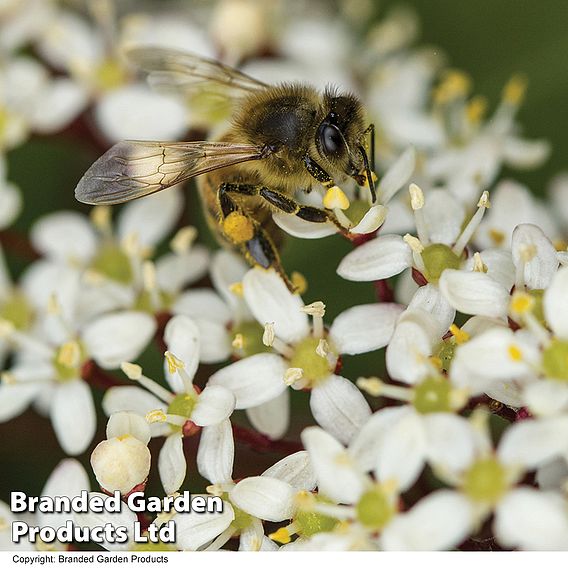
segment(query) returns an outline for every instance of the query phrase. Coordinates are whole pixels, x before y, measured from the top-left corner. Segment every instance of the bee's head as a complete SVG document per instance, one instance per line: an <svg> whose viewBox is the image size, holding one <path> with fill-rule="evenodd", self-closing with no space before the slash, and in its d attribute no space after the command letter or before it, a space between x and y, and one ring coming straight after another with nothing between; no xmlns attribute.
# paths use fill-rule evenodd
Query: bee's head
<svg viewBox="0 0 568 568"><path fill-rule="evenodd" d="M368 156L366 148L366 136L369 130L364 121L364 113L361 101L353 94L338 94L335 90L327 89L324 94L321 112L322 119L316 130L316 137L315 142L317 150L325 165L330 166L332 170L339 171L352 178L360 185L364 185L367 176L370 180L373 197L375 201L374 188L371 178L370 163L372 156Z"/></svg>

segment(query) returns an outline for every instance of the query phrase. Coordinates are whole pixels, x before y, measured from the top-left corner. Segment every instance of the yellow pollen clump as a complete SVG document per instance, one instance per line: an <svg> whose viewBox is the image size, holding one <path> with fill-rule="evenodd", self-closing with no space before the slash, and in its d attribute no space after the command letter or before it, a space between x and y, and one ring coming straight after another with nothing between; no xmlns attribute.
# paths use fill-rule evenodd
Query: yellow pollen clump
<svg viewBox="0 0 568 568"><path fill-rule="evenodd" d="M166 351L164 355L166 359L168 365L168 369L171 374L173 374L178 370L182 369L186 366L182 361L170 352Z"/></svg>
<svg viewBox="0 0 568 568"><path fill-rule="evenodd" d="M148 412L145 417L146 420L149 424L156 423L166 422L166 417L165 413L161 410L155 410Z"/></svg>
<svg viewBox="0 0 568 568"><path fill-rule="evenodd" d="M446 74L444 79L434 92L434 99L437 104L445 104L455 99L465 97L471 89L471 80L464 72L456 70L449 70Z"/></svg>
<svg viewBox="0 0 568 568"><path fill-rule="evenodd" d="M517 362L522 360L522 353L520 349L516 346L511 344L508 348L508 353L510 357L512 360Z"/></svg>
<svg viewBox="0 0 568 568"><path fill-rule="evenodd" d="M244 293L243 285L242 282L235 282L229 286L229 289L231 293L239 297L243 297Z"/></svg>
<svg viewBox="0 0 568 568"><path fill-rule="evenodd" d="M514 75L504 87L502 97L506 103L517 106L517 105L521 104L525 94L528 82L526 77L522 75Z"/></svg>
<svg viewBox="0 0 568 568"><path fill-rule="evenodd" d="M77 366L79 362L81 353L79 344L75 341L71 341L64 344L60 347L59 352L57 356L57 363L64 366L69 368Z"/></svg>
<svg viewBox="0 0 568 568"><path fill-rule="evenodd" d="M489 236L493 242L497 245L502 245L505 239L505 235L503 232L496 229L490 229L489 232Z"/></svg>
<svg viewBox="0 0 568 568"><path fill-rule="evenodd" d="M518 292L513 295L511 300L510 307L512 312L519 314L523 314L529 312L533 307L535 302L532 296L523 292Z"/></svg>
<svg viewBox="0 0 568 568"><path fill-rule="evenodd" d="M350 205L350 201L342 190L338 186L334 185L328 189L323 199L323 204L326 209L339 209L344 210L348 209Z"/></svg>
<svg viewBox="0 0 568 568"><path fill-rule="evenodd" d="M234 211L225 218L223 222L223 232L236 244L241 244L250 240L254 237L254 227L253 223L249 218L238 212Z"/></svg>
<svg viewBox="0 0 568 568"><path fill-rule="evenodd" d="M269 537L272 540L281 544L286 544L290 543L291 539L290 533L284 526L275 532L270 534Z"/></svg>
<svg viewBox="0 0 568 568"><path fill-rule="evenodd" d="M487 99L482 96L474 96L469 102L466 108L466 115L468 122L474 124L478 124L483 118L486 112L487 108Z"/></svg>
<svg viewBox="0 0 568 568"><path fill-rule="evenodd" d="M308 286L306 278L299 272L295 271L291 274L291 282L295 289L295 293L300 295L304 294L307 290Z"/></svg>
<svg viewBox="0 0 568 568"><path fill-rule="evenodd" d="M470 339L470 335L466 332L460 329L457 325L453 324L452 324L449 329L449 330L454 337L456 341L457 344L462 344L466 342Z"/></svg>

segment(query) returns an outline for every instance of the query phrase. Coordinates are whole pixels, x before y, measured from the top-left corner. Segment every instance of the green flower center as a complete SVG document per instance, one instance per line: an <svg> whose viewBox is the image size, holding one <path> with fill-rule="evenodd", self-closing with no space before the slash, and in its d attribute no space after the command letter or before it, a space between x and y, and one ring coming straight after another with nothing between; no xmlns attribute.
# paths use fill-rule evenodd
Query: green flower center
<svg viewBox="0 0 568 568"><path fill-rule="evenodd" d="M126 75L122 66L119 61L109 58L102 62L95 71L95 81L98 88L103 91L108 91L119 87L125 83Z"/></svg>
<svg viewBox="0 0 568 568"><path fill-rule="evenodd" d="M229 498L229 494L226 492L221 495L222 500L230 503L234 512L234 519L231 524L233 528L237 529L237 531L241 531L249 527L253 521L253 517L236 506L232 502Z"/></svg>
<svg viewBox="0 0 568 568"><path fill-rule="evenodd" d="M303 377L313 384L329 376L331 371L330 364L327 358L319 355L316 351L319 344L319 339L311 337L307 337L294 346L294 354L290 361L290 367L303 369ZM331 344L328 348L332 349Z"/></svg>
<svg viewBox="0 0 568 568"><path fill-rule="evenodd" d="M568 341L563 341L555 338L544 350L542 356L542 367L544 372L548 378L560 381L568 381Z"/></svg>
<svg viewBox="0 0 568 568"><path fill-rule="evenodd" d="M183 417L189 419L195 407L198 398L196 394L181 393L175 396L175 397L168 407L167 412L169 414ZM181 427L173 424L169 424L172 431L177 432L181 430Z"/></svg>
<svg viewBox="0 0 568 568"><path fill-rule="evenodd" d="M4 108L0 106L0 140L1 142L6 129L7 129L9 117L8 112Z"/></svg>
<svg viewBox="0 0 568 568"><path fill-rule="evenodd" d="M385 492L379 488L375 488L363 494L356 507L357 518L363 525L373 530L380 530L388 524L395 512L394 507Z"/></svg>
<svg viewBox="0 0 568 568"><path fill-rule="evenodd" d="M60 382L66 382L77 379L81 376L81 367L87 358L84 346L79 341L71 341L60 346L55 353L52 361L55 371L55 379Z"/></svg>
<svg viewBox="0 0 568 568"><path fill-rule="evenodd" d="M430 282L436 283L445 269L458 269L461 265L461 258L453 252L447 245L437 243L425 247L421 254L425 267L425 272L424 277Z"/></svg>
<svg viewBox="0 0 568 568"><path fill-rule="evenodd" d="M448 380L438 376L434 376L426 379L414 387L414 394L413 403L417 411L423 414L438 412L448 412L452 411L450 401L451 387Z"/></svg>
<svg viewBox="0 0 568 568"><path fill-rule="evenodd" d="M33 311L25 296L19 292L15 292L10 296L8 298L4 303L0 304L0 318L10 322L19 330L25 330L30 327L33 317Z"/></svg>
<svg viewBox="0 0 568 568"><path fill-rule="evenodd" d="M303 537L310 537L318 533L325 532L331 532L337 525L339 521L332 517L313 511L299 511L293 520L294 524L297 528L297 534Z"/></svg>
<svg viewBox="0 0 568 568"><path fill-rule="evenodd" d="M134 310L143 311L152 314L154 314L156 310L168 310L172 307L174 300L174 296L166 292L160 291L158 295L159 297L159 305L155 307L152 300L152 296L150 292L145 290L138 295L133 307Z"/></svg>
<svg viewBox="0 0 568 568"><path fill-rule="evenodd" d="M99 250L91 265L92 269L110 279L123 284L130 284L133 279L133 274L129 258L123 250L117 245L113 243L102 244Z"/></svg>
<svg viewBox="0 0 568 568"><path fill-rule="evenodd" d="M442 366L442 370L449 372L453 358L455 354L457 344L456 343L453 337L452 337L438 343L438 344L434 351L434 355L440 360Z"/></svg>
<svg viewBox="0 0 568 568"><path fill-rule="evenodd" d="M528 290L529 295L533 298L534 302L531 310L533 314L540 324L544 326L546 325L543 308L543 301L544 289L536 289L534 290Z"/></svg>
<svg viewBox="0 0 568 568"><path fill-rule="evenodd" d="M495 458L487 458L478 461L473 464L465 474L463 488L465 492L472 500L486 503L495 504L502 496L506 491L508 486L505 469Z"/></svg>
<svg viewBox="0 0 568 568"><path fill-rule="evenodd" d="M231 329L234 336L240 336L242 339L242 347L237 349L236 355L240 357L248 357L259 353L270 352L271 348L264 345L262 340L264 329L257 321L245 321Z"/></svg>

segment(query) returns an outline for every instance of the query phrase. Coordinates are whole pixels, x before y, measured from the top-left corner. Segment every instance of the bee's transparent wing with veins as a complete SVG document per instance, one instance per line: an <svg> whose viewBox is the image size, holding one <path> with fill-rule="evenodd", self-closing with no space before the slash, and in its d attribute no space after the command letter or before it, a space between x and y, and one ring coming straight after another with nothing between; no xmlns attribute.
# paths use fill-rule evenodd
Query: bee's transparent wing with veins
<svg viewBox="0 0 568 568"><path fill-rule="evenodd" d="M172 49L155 47L132 47L125 52L130 61L148 73L150 84L159 90L164 91L175 92L189 98L202 93L209 94L218 98L224 97L228 100L236 100L255 91L265 89L270 86L231 67L214 60L205 58L189 53Z"/></svg>
<svg viewBox="0 0 568 568"><path fill-rule="evenodd" d="M262 159L268 155L261 146L216 142L175 142L123 141L114 145L92 165L79 182L75 190L75 196L79 201L89 204L116 204L132 200L165 189L188 179L210 171L251 160Z"/></svg>

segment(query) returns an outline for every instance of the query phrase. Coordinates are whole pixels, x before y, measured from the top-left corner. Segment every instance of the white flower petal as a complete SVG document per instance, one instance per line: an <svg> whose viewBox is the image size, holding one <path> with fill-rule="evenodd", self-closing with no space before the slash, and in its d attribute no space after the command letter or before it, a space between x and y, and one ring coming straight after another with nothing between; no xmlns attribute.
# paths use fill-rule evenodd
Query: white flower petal
<svg viewBox="0 0 568 568"><path fill-rule="evenodd" d="M150 426L143 416L131 411L115 412L111 415L107 424L106 433L107 439L129 435L134 437L147 446L151 438Z"/></svg>
<svg viewBox="0 0 568 568"><path fill-rule="evenodd" d="M344 448L336 439L319 427L308 427L302 433L302 441L309 454L310 459L318 484L319 491L337 503L353 504L357 502L364 490L363 478Z"/></svg>
<svg viewBox="0 0 568 568"><path fill-rule="evenodd" d="M167 409L167 404L154 395L143 389L135 386L119 386L112 387L106 392L102 402L102 407L107 417L117 412L128 411L135 412L143 417L149 412L153 410L161 410L165 412ZM162 423L155 423L150 425L150 430L153 437L165 435L170 432L170 428L168 424Z"/></svg>
<svg viewBox="0 0 568 568"><path fill-rule="evenodd" d="M391 338L397 320L404 308L398 304L389 303L385 304L370 304L356 306L346 310L336 317L330 329L330 338L333 343L340 353L352 355L372 351L386 346Z"/></svg>
<svg viewBox="0 0 568 568"><path fill-rule="evenodd" d="M440 290L450 304L457 310L465 314L478 315L483 315L491 317L499 317L506 314L509 300L509 291L487 274L480 272L468 272L450 269L445 269L442 274L439 282Z"/></svg>
<svg viewBox="0 0 568 568"><path fill-rule="evenodd" d="M273 270L266 270L259 268L255 268L248 271L243 280L244 297L253 315L262 326L269 322L273 323L276 336L286 342L296 342L306 336L309 332L307 315L301 311L303 304L300 297L291 293L286 287L281 277Z"/></svg>
<svg viewBox="0 0 568 568"><path fill-rule="evenodd" d="M550 143L546 140L529 140L511 136L507 136L504 141L503 148L503 157L507 164L515 168L524 169L533 169L539 166L547 159L550 154L551 148Z"/></svg>
<svg viewBox="0 0 568 568"><path fill-rule="evenodd" d="M95 120L102 132L110 142L118 142L125 139L136 140L174 140L180 137L186 129L186 111L182 102L168 96L151 91L145 84L132 84L112 91L101 98L95 110Z"/></svg>
<svg viewBox="0 0 568 568"><path fill-rule="evenodd" d="M184 369L191 379L193 378L197 370L199 364L200 346L200 339L199 330L195 322L186 316L179 315L173 317L167 324L164 331L164 341L169 351L176 357L184 363ZM165 360L164 365L166 379L175 392L184 392L184 385L177 373L170 373L167 362Z"/></svg>
<svg viewBox="0 0 568 568"><path fill-rule="evenodd" d="M94 229L85 216L74 211L62 211L45 215L34 224L31 231L31 239L35 248L42 253L54 259L66 262L72 260L86 262L95 254L97 246L97 238Z"/></svg>
<svg viewBox="0 0 568 568"><path fill-rule="evenodd" d="M369 234L379 229L384 222L387 216L388 208L380 204L378 204L369 208L357 225L350 229L351 234Z"/></svg>
<svg viewBox="0 0 568 568"><path fill-rule="evenodd" d="M251 356L227 366L213 374L210 378L208 384L224 386L233 392L237 399L235 409L241 409L257 406L274 398L281 394L286 388L283 378L287 365L279 355L264 353Z"/></svg>
<svg viewBox="0 0 568 568"><path fill-rule="evenodd" d="M76 455L82 453L92 441L96 428L96 415L90 387L81 380L74 380L69 382L58 385L55 391L50 412L51 419L56 436L63 450L69 455Z"/></svg>
<svg viewBox="0 0 568 568"><path fill-rule="evenodd" d="M122 362L135 360L146 346L156 331L156 324L153 318L146 313L138 312L123 312L121 313L102 316L85 327L82 338L89 352L93 358L102 368L107 369L117 368Z"/></svg>
<svg viewBox="0 0 568 568"><path fill-rule="evenodd" d="M529 384L524 387L522 395L523 402L534 416L544 416L557 414L568 408L568 389L566 385L559 381L553 380L540 380Z"/></svg>
<svg viewBox="0 0 568 568"><path fill-rule="evenodd" d="M453 322L455 317L455 310L441 293L438 287L430 283L418 288L408 306L409 309L420 309L433 315L435 320L438 324L438 336L443 336Z"/></svg>
<svg viewBox="0 0 568 568"><path fill-rule="evenodd" d="M543 301L543 309L546 320L556 335L565 340L568 340L568 295L565 290L568 290L568 267L563 267L557 272L548 288L544 294Z"/></svg>
<svg viewBox="0 0 568 568"><path fill-rule="evenodd" d="M196 318L194 322L198 329L200 338L199 361L206 364L214 364L228 360L232 352L231 338L226 326L224 324L200 318Z"/></svg>
<svg viewBox="0 0 568 568"><path fill-rule="evenodd" d="M337 228L331 222L321 223L315 223L304 220L296 216L282 213L273 213L273 218L277 226L294 237L308 239L318 239L332 235L337 232Z"/></svg>
<svg viewBox="0 0 568 568"><path fill-rule="evenodd" d="M177 314L185 315L193 319L205 319L223 325L227 325L232 319L232 314L230 309L227 304L223 301L216 292L210 289L202 288L194 288L186 292L182 293L176 301L172 309Z"/></svg>
<svg viewBox="0 0 568 568"><path fill-rule="evenodd" d="M196 245L191 248L189 252L182 254L172 253L162 255L156 262L156 276L158 285L160 289L175 295L186 286L195 282L201 278L206 274L209 262L209 252L203 245Z"/></svg>
<svg viewBox="0 0 568 568"><path fill-rule="evenodd" d="M430 551L451 549L461 543L467 536L473 525L473 513L472 508L467 499L456 492L441 490L430 494L422 499L407 512L398 516L386 527L381 536L381 540L384 550L391 551Z"/></svg>
<svg viewBox="0 0 568 568"><path fill-rule="evenodd" d="M338 266L337 273L345 279L355 281L370 281L384 279L399 273L412 264L412 256L410 248L399 235L385 235L376 238L369 242L365 243L346 255Z"/></svg>
<svg viewBox="0 0 568 568"><path fill-rule="evenodd" d="M281 394L266 402L255 407L246 408L246 413L249 420L255 429L272 439L277 439L282 438L288 429L290 420L290 390L286 389Z"/></svg>
<svg viewBox="0 0 568 568"><path fill-rule="evenodd" d="M289 484L299 491L312 491L316 487L317 483L310 461L309 455L307 451L299 451L282 459L262 473L262 476L266 476L276 478Z"/></svg>
<svg viewBox="0 0 568 568"><path fill-rule="evenodd" d="M257 476L243 479L230 491L230 500L238 507L247 513L264 520L278 522L292 517L294 505L293 500L296 491L291 485L281 480L270 477Z"/></svg>
<svg viewBox="0 0 568 568"><path fill-rule="evenodd" d="M310 406L314 419L327 431L343 443L348 443L355 434L368 419L371 414L370 408L360 390L350 381L340 376L332 375L313 387L310 398Z"/></svg>
<svg viewBox="0 0 568 568"><path fill-rule="evenodd" d="M207 426L202 430L197 457L197 467L200 474L212 483L226 483L232 480L234 453L234 442L231 424L229 420L225 420L212 426Z"/></svg>
<svg viewBox="0 0 568 568"><path fill-rule="evenodd" d="M23 199L22 198L22 194L19 188L13 184L3 182L0 173L0 229L4 229L14 221L21 211Z"/></svg>
<svg viewBox="0 0 568 568"><path fill-rule="evenodd" d="M231 416L235 406L235 395L228 389L219 385L209 385L200 393L195 407L191 415L192 421L201 426L208 426L218 424Z"/></svg>
<svg viewBox="0 0 568 568"><path fill-rule="evenodd" d="M389 374L392 378L412 384L424 377L429 371L429 367L424 364L424 360L431 355L433 346L441 337L438 332L440 325L433 315L421 309L413 309L405 312L400 318L397 324L393 335L386 351L386 363Z"/></svg>
<svg viewBox="0 0 568 568"><path fill-rule="evenodd" d="M528 469L533 469L546 462L565 453L568 446L568 417L563 416L555 418L546 418L534 420L525 420L511 425L505 432L499 444L498 453L500 460L507 464L514 465L521 465Z"/></svg>
<svg viewBox="0 0 568 568"><path fill-rule="evenodd" d="M378 185L377 191L383 203L387 203L401 187L407 183L414 171L416 160L416 153L413 147L408 147L388 169L380 181Z"/></svg>
<svg viewBox="0 0 568 568"><path fill-rule="evenodd" d="M522 224L517 226L513 232L511 248L512 248L513 261L516 267L523 267L523 276L524 282L530 289L546 289L550 284L558 268L559 263L555 247L553 245L540 228L535 225L529 224ZM527 262L523 262L523 256L527 250L533 251L533 258Z"/></svg>
<svg viewBox="0 0 568 568"><path fill-rule="evenodd" d="M455 242L461 232L463 223L465 216L465 207L449 192L445 190L433 190L428 193L425 202L423 209L424 219L430 242L445 244L449 246Z"/></svg>
<svg viewBox="0 0 568 568"><path fill-rule="evenodd" d="M517 548L524 550L566 550L568 546L568 519L565 501L559 494L551 492L545 492L526 487L522 487L509 492L497 506L494 530L499 542L506 547Z"/></svg>
<svg viewBox="0 0 568 568"><path fill-rule="evenodd" d="M383 443L379 449L375 469L375 474L380 481L396 480L397 488L402 492L408 489L416 480L423 469L426 456L427 444L423 423L417 414L408 412L404 414L392 425L388 436L383 437Z"/></svg>
<svg viewBox="0 0 568 568"><path fill-rule="evenodd" d="M159 474L165 493L168 495L175 493L181 486L186 476L186 470L187 466L183 448L183 439L181 434L172 434L167 436L159 454L158 465Z"/></svg>
<svg viewBox="0 0 568 568"><path fill-rule="evenodd" d="M183 208L183 195L181 189L176 186L165 191L154 194L128 204L121 210L117 222L117 230L119 239L123 239L128 236L136 235L138 243L143 246L153 246L159 243L172 232Z"/></svg>
<svg viewBox="0 0 568 568"><path fill-rule="evenodd" d="M480 252L481 261L487 266L487 274L502 285L507 290L511 290L515 282L515 269L511 252L505 249L488 249ZM468 270L473 270L474 260L473 256L467 260L465 267Z"/></svg>
<svg viewBox="0 0 568 568"><path fill-rule="evenodd" d="M175 516L177 539L177 545L184 550L196 550L214 539L230 526L235 517L234 511L230 503L224 501L224 507L222 512L199 514L189 513L179 514Z"/></svg>

